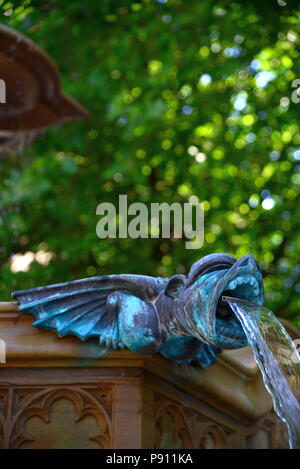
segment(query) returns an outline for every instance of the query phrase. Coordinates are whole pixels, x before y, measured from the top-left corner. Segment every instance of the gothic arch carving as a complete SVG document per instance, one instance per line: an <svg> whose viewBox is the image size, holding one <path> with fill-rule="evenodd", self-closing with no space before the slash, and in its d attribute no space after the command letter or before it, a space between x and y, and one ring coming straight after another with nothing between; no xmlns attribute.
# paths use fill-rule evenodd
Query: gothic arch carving
<svg viewBox="0 0 300 469"><path fill-rule="evenodd" d="M180 448L189 449L193 448L193 441L186 416L180 406L170 401L164 400L157 410L155 418L155 432L156 434L155 441L156 439L155 448Z"/></svg>
<svg viewBox="0 0 300 469"><path fill-rule="evenodd" d="M2 442L2 447L13 448L22 448L41 447L47 439L47 447L69 447L69 445L76 444L76 434L83 447L100 448L106 449L111 447L112 431L111 402L110 389L85 389L79 386L72 386L62 387L48 387L43 389L17 388L11 389L12 394L9 404L11 419L2 419L3 433L7 440ZM1 411L0 413L0 430L1 428ZM39 437L43 434L43 438Z"/></svg>
<svg viewBox="0 0 300 469"><path fill-rule="evenodd" d="M208 422L201 422L198 426L199 443L198 443L197 447L201 449L228 449L230 448L225 431L218 425L214 423Z"/></svg>

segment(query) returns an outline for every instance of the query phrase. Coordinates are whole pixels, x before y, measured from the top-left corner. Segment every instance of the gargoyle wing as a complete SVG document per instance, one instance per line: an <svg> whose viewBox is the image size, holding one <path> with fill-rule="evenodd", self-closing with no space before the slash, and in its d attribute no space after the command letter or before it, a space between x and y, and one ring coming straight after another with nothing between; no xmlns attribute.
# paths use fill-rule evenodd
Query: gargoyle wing
<svg viewBox="0 0 300 469"><path fill-rule="evenodd" d="M127 275L126 274L94 277L48 286L13 292L11 296L19 302L19 310L36 317L33 326L54 331L61 337L71 334L77 336L83 341L93 337L99 337L99 342L115 348L124 347L119 334L117 313L107 306L107 299L110 294L119 291L130 293L146 301L153 301L165 289L168 279L139 275Z"/></svg>

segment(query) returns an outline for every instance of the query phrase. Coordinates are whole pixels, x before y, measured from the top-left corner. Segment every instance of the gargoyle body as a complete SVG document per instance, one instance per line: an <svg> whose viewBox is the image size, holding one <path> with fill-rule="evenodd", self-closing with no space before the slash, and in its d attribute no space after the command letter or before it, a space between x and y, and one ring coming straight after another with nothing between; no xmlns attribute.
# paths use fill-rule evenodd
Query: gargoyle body
<svg viewBox="0 0 300 469"><path fill-rule="evenodd" d="M95 277L21 291L14 292L12 296L20 302L19 310L36 316L34 326L44 329L56 331L60 337L72 334L83 340L98 338L100 343L108 348L126 348L139 353L152 353L159 352L167 358L183 363L196 361L202 366L208 366L216 360L216 354L223 349L237 348L247 345L247 340L241 326L227 304L222 301L222 295L244 299L259 304L263 304L263 286L261 273L255 260L252 255L247 255L238 260L226 254L212 254L203 258L193 265L188 275L175 275L169 279L158 278L139 275L111 275Z"/></svg>

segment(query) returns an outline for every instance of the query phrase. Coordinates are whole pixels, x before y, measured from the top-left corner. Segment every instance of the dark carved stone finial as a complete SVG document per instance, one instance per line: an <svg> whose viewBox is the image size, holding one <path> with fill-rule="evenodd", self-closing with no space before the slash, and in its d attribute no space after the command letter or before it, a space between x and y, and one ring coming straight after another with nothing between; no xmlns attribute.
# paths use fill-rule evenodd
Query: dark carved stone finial
<svg viewBox="0 0 300 469"><path fill-rule="evenodd" d="M87 111L74 100L64 94L61 89L59 72L47 54L30 40L18 32L6 26L1 24L0 29L0 78L3 85L2 89L0 107L0 151L4 153L21 149L40 135L43 130L52 125L81 118L87 116Z"/></svg>

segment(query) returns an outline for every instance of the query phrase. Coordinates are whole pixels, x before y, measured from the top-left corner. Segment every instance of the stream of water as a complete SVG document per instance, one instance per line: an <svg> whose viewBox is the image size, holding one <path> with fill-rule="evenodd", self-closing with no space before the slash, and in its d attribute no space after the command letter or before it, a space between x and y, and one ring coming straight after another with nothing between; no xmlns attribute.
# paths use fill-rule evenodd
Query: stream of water
<svg viewBox="0 0 300 469"><path fill-rule="evenodd" d="M295 345L291 338L282 325L272 312L263 306L259 306L243 300L223 296L223 300L228 302L241 324L253 349L255 359L259 366L263 376L265 386L272 397L274 408L277 414L287 426L288 430L290 447L294 449L300 449L300 358Z"/></svg>

